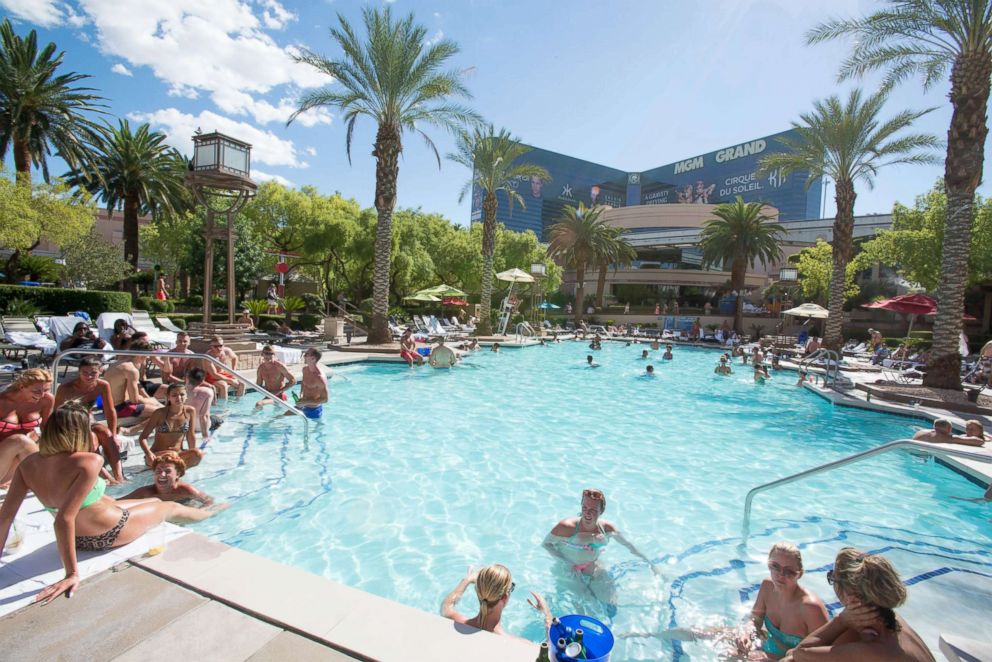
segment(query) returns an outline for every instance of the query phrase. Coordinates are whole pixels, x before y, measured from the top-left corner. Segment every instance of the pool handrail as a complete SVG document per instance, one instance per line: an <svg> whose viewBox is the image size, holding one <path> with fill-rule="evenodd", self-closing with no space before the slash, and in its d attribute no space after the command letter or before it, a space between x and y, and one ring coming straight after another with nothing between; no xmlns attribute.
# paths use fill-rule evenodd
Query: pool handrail
<svg viewBox="0 0 992 662"><path fill-rule="evenodd" d="M992 453L983 453L954 448L947 444L936 445L932 443L906 439L895 441L827 463L757 486L749 490L746 497L742 530L743 544L746 544L750 531L750 520L753 497L765 491L800 480L807 477L864 460L870 457L896 450L909 449L920 450L932 455L947 455L992 464Z"/></svg>
<svg viewBox="0 0 992 662"><path fill-rule="evenodd" d="M54 357L51 368L53 375L57 375L60 361L64 356L85 354L96 355L112 354L118 356L172 357L188 359L195 358L207 360L231 374L240 382L255 389L276 404L301 417L304 423L304 438L308 439L309 429L309 420L303 412L261 386L242 376L225 364L214 357L204 353L189 352L185 353L148 350L115 349L109 347L100 349L78 348L73 348L60 351ZM52 390L53 395L57 390L58 381L53 379Z"/></svg>
<svg viewBox="0 0 992 662"><path fill-rule="evenodd" d="M824 374L825 385L830 385L832 376L832 383L836 386L839 372L841 357L836 351L825 348L819 348L811 354L800 361L799 367L808 371L814 361L818 359L825 359Z"/></svg>

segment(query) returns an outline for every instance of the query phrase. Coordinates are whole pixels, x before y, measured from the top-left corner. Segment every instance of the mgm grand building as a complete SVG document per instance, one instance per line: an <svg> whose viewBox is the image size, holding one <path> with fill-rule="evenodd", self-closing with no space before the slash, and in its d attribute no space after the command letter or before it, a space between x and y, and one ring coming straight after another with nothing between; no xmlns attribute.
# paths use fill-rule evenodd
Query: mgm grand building
<svg viewBox="0 0 992 662"><path fill-rule="evenodd" d="M799 139L793 130L742 143L647 170L634 172L610 167L534 147L520 161L540 165L550 173L551 181L521 180L514 182L527 207L513 206L512 215L504 192L499 192L498 221L515 231L531 230L546 242L549 230L567 205L607 205L603 219L626 230L625 237L637 250L637 259L628 267L608 270L606 288L608 301L645 305L651 302L711 298L731 277L721 264L704 268L698 242L699 230L712 216L714 206L742 197L745 202L764 202L767 213L787 229L783 244L784 258L821 239L832 240L832 219L821 219L823 181L807 182L809 172L799 171L786 176L780 171L759 173L761 157L786 150L781 138ZM748 271L746 288L756 291L778 278L780 263ZM876 228L891 227L891 216L876 215L856 218L855 237L874 234ZM472 221L481 220L482 192L477 187L473 194ZM575 273L566 271L563 290L574 295ZM595 291L596 270L587 270L586 293Z"/></svg>

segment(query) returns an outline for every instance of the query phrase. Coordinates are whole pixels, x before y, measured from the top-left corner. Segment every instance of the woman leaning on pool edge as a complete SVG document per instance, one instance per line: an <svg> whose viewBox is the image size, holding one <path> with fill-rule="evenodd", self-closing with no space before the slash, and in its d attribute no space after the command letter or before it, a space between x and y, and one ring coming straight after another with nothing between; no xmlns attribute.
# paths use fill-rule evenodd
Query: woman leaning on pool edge
<svg viewBox="0 0 992 662"><path fill-rule="evenodd" d="M8 493L0 509L0 555L15 517L29 489L53 513L57 549L65 569L65 578L43 589L35 600L47 602L64 592L70 598L79 584L76 549L96 551L122 546L135 540L151 528L165 521L179 522L198 521L213 516L212 512L154 499L118 501L104 494L105 481L99 476L104 460L99 454L91 452L89 411L79 405L67 404L56 409L45 426L38 442L39 451L23 460L17 468Z"/></svg>
<svg viewBox="0 0 992 662"><path fill-rule="evenodd" d="M891 563L884 556L864 553L848 546L838 553L832 570L827 573L827 580L833 586L837 596L845 608L837 617L808 636L784 658L787 662L824 661L851 662L868 662L888 660L904 660L912 662L934 662L934 657L917 633L894 612L894 608L903 604L907 596L906 589Z"/></svg>
<svg viewBox="0 0 992 662"><path fill-rule="evenodd" d="M493 564L476 571L471 567L456 587L442 602L441 615L451 620L500 635L509 635L503 629L500 621L504 609L515 588L509 569L499 564ZM477 615L470 618L458 612L455 607L469 585L476 584L476 592L479 603L479 611ZM546 603L541 595L532 590L533 602L528 597L527 604L543 613L545 632L550 626L552 617Z"/></svg>

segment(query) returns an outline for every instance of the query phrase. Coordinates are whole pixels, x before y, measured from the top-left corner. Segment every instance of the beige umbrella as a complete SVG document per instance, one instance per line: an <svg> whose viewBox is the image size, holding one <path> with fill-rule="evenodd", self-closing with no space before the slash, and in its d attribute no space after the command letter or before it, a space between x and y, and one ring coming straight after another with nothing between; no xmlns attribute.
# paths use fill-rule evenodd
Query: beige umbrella
<svg viewBox="0 0 992 662"><path fill-rule="evenodd" d="M829 315L829 311L821 306L811 303L805 303L797 307L785 311L781 314L802 317L806 317L818 319L826 319Z"/></svg>
<svg viewBox="0 0 992 662"><path fill-rule="evenodd" d="M513 268L496 274L496 278L503 281L514 283L534 283L534 277L518 268Z"/></svg>

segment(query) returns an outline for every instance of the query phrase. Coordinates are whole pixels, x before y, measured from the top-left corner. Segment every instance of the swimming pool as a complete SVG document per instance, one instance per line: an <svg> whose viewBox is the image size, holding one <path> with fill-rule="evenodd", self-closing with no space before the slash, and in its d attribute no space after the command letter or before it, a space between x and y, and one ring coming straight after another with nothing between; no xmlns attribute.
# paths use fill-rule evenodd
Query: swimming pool
<svg viewBox="0 0 992 662"><path fill-rule="evenodd" d="M200 467L189 475L201 489L234 506L194 528L226 543L433 613L471 564L502 563L512 569L518 589L504 614L504 627L537 641L542 637L539 617L523 600L529 590L542 591L555 613L585 612L610 622L617 634L651 634L670 628L735 623L747 612L764 570L764 553L773 541L787 539L803 544L808 584L828 602L834 601L823 576L837 549L848 544L887 553L906 580L916 578L906 616L936 650L936 634L967 622L970 636L991 635L985 616L992 607L992 537L986 507L948 498L980 495L980 489L946 467L901 453L888 454L758 496L755 504L748 552L738 550L744 495L754 485L907 435L922 421L834 406L795 384L795 373L781 373L764 386L755 385L747 368L727 378L712 374L716 352L678 347L670 363L652 351L657 377L645 380L640 345L605 344L603 351L590 352L585 343L566 342L555 346L477 353L452 372L375 363L335 369L324 419L304 443L300 421L252 411L253 395L239 402ZM664 571L659 579L617 543L610 546L603 557L616 599L606 603L549 557L540 542L558 519L576 514L583 487L597 487L607 493L607 518ZM701 644L681 644L638 635L619 640L615 660L709 659L716 654ZM477 604L470 589L459 608L472 615ZM953 614L932 608L942 600L954 602ZM585 368L586 354L594 354L601 368Z"/></svg>

